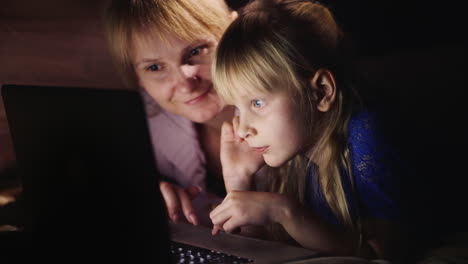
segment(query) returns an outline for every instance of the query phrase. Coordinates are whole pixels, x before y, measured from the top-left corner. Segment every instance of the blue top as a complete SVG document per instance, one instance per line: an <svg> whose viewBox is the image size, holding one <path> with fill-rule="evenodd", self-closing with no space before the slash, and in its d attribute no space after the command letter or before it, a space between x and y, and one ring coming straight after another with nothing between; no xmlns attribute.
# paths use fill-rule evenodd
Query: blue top
<svg viewBox="0 0 468 264"><path fill-rule="evenodd" d="M342 183L347 200L351 216L354 218L359 215L364 218L375 218L391 220L395 220L401 217L401 208L397 200L400 196L399 191L399 174L396 170L400 161L389 145L384 142L382 135L378 130L375 114L367 112L361 112L352 116L349 122L348 133L348 145L350 150L351 158L353 179L355 182L355 193L353 194L350 178L347 172L342 167L341 174ZM338 220L329 207L317 181L317 174L314 164L310 169L306 180L305 201L314 211L330 223L343 228L343 224Z"/></svg>

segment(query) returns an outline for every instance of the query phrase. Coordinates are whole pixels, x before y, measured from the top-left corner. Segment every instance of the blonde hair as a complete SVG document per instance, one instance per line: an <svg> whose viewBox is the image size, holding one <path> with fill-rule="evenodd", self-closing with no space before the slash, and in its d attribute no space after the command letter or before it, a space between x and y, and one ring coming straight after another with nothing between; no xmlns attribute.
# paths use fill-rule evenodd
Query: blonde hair
<svg viewBox="0 0 468 264"><path fill-rule="evenodd" d="M351 115L354 93L351 88L346 86L342 49L343 34L336 22L330 10L322 5L305 0L258 0L250 3L228 28L219 43L213 64L213 81L218 94L229 103L240 90L247 91L273 92L286 89L294 100L299 104L306 115L304 122L310 132L310 152L308 156L312 161L319 158L326 148L330 150L329 159L325 166L317 168L319 183L327 202L338 219L346 226L352 228L356 226L351 217L341 179L340 167L345 168L351 178L350 154L347 145L347 124ZM293 197L303 203L305 180L309 161L303 157L298 156L282 167L270 169L271 190ZM336 100L331 109L323 113L314 110L321 97L321 91L312 87L310 81L319 69L326 69L333 73L337 83Z"/></svg>
<svg viewBox="0 0 468 264"><path fill-rule="evenodd" d="M137 86L137 81L131 59L132 41L149 41L145 36L154 35L165 41L169 34L173 34L182 39L190 41L196 40L202 36L213 36L218 40L230 22L229 13L229 9L223 0L134 0L111 0L105 11L105 28L111 54L116 62L120 72L126 85L132 87Z"/></svg>

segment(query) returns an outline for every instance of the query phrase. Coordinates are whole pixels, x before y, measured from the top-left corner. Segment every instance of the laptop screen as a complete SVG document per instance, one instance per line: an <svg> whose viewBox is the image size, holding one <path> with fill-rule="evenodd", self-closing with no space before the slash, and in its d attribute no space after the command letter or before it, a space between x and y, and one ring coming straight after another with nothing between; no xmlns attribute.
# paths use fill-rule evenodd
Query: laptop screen
<svg viewBox="0 0 468 264"><path fill-rule="evenodd" d="M98 261L125 263L169 263L169 236L166 213L158 187L158 178L143 106L138 92L134 91L93 89L83 88L6 85L1 90L17 158L18 169L22 178L25 215L25 231L33 236L32 250L49 261L53 260L69 262Z"/></svg>

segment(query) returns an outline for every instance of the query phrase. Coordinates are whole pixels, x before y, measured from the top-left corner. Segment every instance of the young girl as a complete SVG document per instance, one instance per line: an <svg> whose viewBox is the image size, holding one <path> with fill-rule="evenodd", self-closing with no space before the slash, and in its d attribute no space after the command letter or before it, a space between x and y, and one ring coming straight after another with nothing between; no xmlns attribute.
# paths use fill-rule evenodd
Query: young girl
<svg viewBox="0 0 468 264"><path fill-rule="evenodd" d="M223 123L221 143L221 158L225 183L228 194L221 204L211 212L210 217L214 225L213 235L221 229L230 232L242 227L263 226L273 226L273 234L281 234L281 227L289 237L302 246L333 255L354 255L372 258L395 258L402 243L399 230L400 209L397 203L397 176L393 170L393 155L388 146L384 144L377 128L375 115L358 106L354 90L349 81L345 66L342 45L343 34L330 11L322 5L305 0L255 0L248 5L234 22L230 25L219 43L213 67L213 78L218 94L229 103L235 106L238 114L231 123ZM276 169L269 173L267 178L259 179L252 176L264 163ZM261 192L257 187L269 182L270 188L268 192Z"/></svg>

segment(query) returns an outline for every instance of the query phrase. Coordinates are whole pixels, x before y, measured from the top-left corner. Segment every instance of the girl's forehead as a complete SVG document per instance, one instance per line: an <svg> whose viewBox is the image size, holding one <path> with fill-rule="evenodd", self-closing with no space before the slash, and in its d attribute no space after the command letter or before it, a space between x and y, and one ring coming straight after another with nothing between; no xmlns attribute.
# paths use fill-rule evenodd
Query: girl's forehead
<svg viewBox="0 0 468 264"><path fill-rule="evenodd" d="M259 89L248 89L240 87L236 88L232 92L232 100L236 102L248 100L265 98L273 95L272 93L267 91L263 91Z"/></svg>
<svg viewBox="0 0 468 264"><path fill-rule="evenodd" d="M272 95L272 92L257 83L250 81L246 80L246 78L238 77L240 76L233 72L227 72L221 81L216 83L218 92L223 98L227 102L232 104L247 100L251 100L258 97L266 97Z"/></svg>

